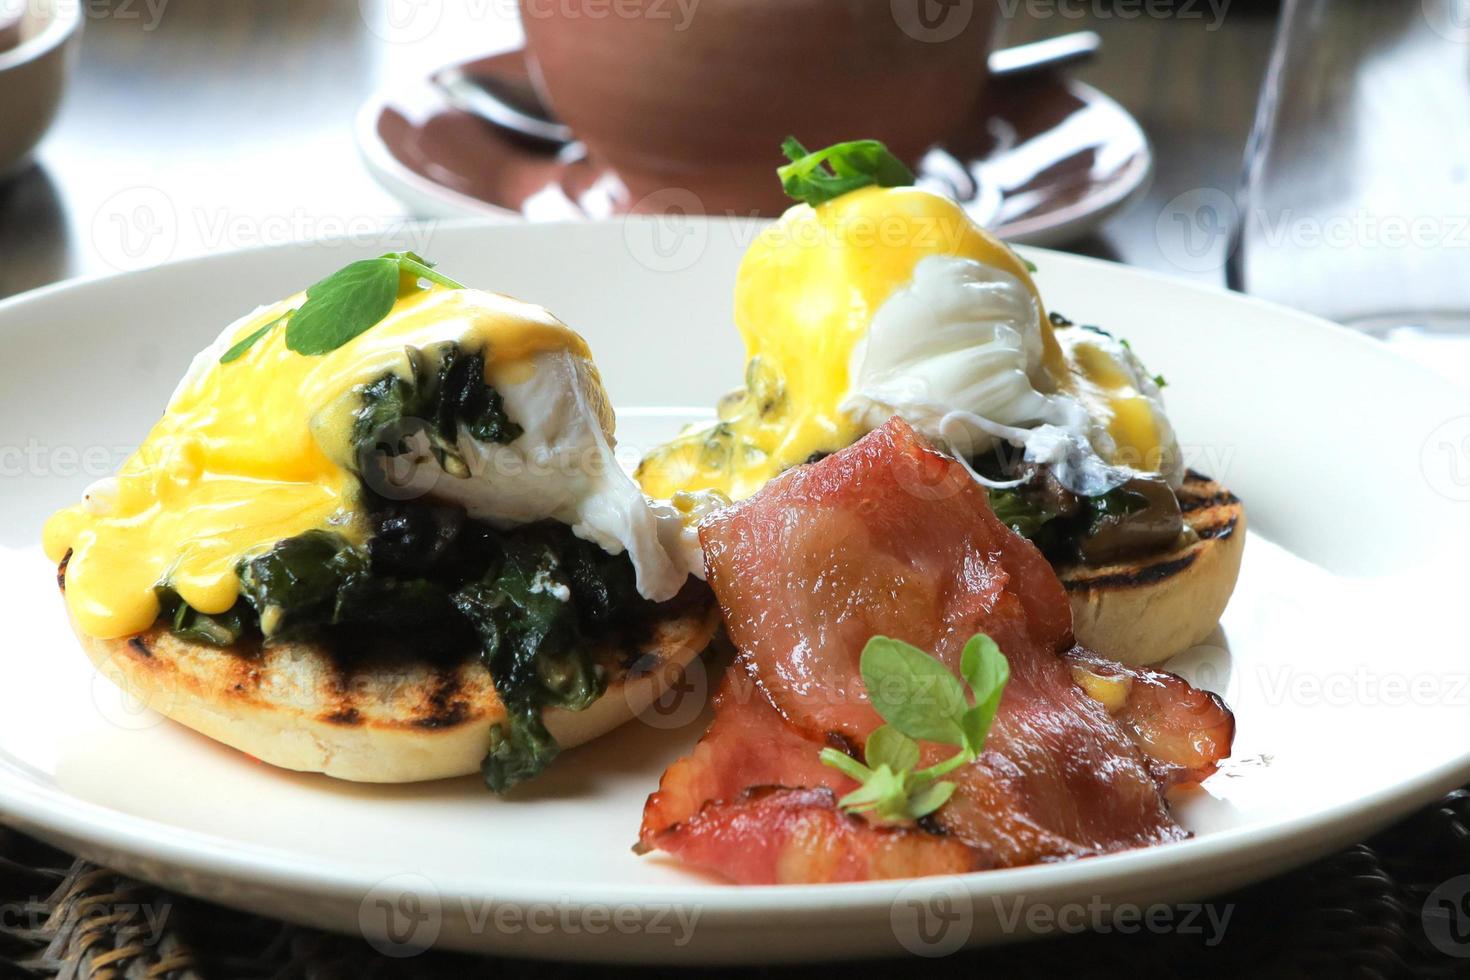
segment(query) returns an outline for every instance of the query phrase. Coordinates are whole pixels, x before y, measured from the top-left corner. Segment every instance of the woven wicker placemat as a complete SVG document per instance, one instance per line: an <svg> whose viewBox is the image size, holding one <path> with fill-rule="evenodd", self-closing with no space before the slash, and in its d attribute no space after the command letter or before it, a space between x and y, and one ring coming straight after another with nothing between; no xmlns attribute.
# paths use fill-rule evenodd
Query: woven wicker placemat
<svg viewBox="0 0 1470 980"><path fill-rule="evenodd" d="M1470 790L1460 790L1383 834L1294 873L1211 901L1230 916L1224 929L1088 933L957 955L921 964L926 976L1073 977L1451 977L1470 976L1470 876L1470 843ZM589 968L428 952L408 960L381 957L362 940L293 926L174 895L65 854L11 830L0 828L0 976L36 978L333 978L511 976L534 973L539 979L578 974ZM867 975L913 976L913 960L850 967ZM648 978L648 968L598 969L602 975ZM680 975L750 976L751 970L679 971ZM797 978L811 968L771 968L759 973Z"/></svg>

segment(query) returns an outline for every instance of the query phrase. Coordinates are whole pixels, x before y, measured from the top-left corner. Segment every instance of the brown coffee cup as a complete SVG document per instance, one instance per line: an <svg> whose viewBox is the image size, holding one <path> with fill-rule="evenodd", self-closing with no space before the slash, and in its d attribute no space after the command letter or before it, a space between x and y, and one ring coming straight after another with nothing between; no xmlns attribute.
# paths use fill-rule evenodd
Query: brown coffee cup
<svg viewBox="0 0 1470 980"><path fill-rule="evenodd" d="M661 201L696 200L706 213L778 213L788 204L774 175L783 138L793 134L811 149L848 139L877 138L911 164L961 124L981 94L999 10L998 0L519 0L532 76L542 96L598 160L618 172L634 211L664 210Z"/></svg>
<svg viewBox="0 0 1470 980"><path fill-rule="evenodd" d="M14 11L0 10L0 54L19 45L21 38L22 11L18 9Z"/></svg>

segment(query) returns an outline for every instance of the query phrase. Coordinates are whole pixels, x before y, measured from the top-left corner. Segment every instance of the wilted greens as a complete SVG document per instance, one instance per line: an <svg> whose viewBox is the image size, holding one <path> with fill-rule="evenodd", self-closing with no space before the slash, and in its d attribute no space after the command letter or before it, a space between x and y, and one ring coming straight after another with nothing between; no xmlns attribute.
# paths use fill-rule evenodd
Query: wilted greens
<svg viewBox="0 0 1470 980"><path fill-rule="evenodd" d="M642 621L649 605L637 592L634 571L627 555L611 556L558 522L542 522L503 531L469 517L463 508L425 499L390 500L363 486L360 491L369 526L365 544L356 544L337 531L319 528L285 540L240 562L241 599L226 614L207 616L188 606L168 587L159 589L163 619L179 637L229 647L245 639L266 644L299 641L318 643L346 662L368 657L399 656L449 660L480 657L492 674L510 720L494 732L483 770L488 784L499 793L542 770L560 750L540 720L544 707L585 708L604 693L607 677L591 652ZM448 345L428 352L413 352L410 375L389 374L362 388L352 438L362 463L408 450L403 441L414 432L427 435L433 453L448 470L459 460L458 441L464 433L483 443L507 443L522 431L506 414L498 392L485 382L481 355Z"/></svg>

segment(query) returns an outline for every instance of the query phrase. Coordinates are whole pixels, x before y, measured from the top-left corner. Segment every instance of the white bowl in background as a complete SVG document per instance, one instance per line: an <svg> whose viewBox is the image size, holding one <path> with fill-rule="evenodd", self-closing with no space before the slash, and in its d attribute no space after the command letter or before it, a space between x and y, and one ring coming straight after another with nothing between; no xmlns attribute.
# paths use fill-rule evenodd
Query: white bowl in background
<svg viewBox="0 0 1470 980"><path fill-rule="evenodd" d="M0 181L21 169L55 117L70 71L83 18L82 4L77 0L11 0L0 4L0 22L7 22L19 3L19 45L0 51Z"/></svg>

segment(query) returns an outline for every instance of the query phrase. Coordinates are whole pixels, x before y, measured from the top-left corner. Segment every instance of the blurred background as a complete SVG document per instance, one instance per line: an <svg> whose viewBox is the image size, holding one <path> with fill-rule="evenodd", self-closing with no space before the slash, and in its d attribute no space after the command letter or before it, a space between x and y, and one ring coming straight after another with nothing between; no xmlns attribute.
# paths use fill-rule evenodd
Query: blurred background
<svg viewBox="0 0 1470 980"><path fill-rule="evenodd" d="M825 33L743 23L724 0L619 0L0 0L0 297L77 276L133 269L195 254L312 238L372 235L413 219L581 219L622 213L775 213L780 197L760 160L776 161L766 128L880 136L933 151L908 153L925 181L953 192L1004 238L1089 254L1252 293L1366 329L1461 379L1470 378L1466 329L1470 279L1462 273L1470 239L1470 0L893 0L852 7L932 63L916 63L881 38L830 31L840 0L790 0L779 7L794 25L822 22ZM825 91L802 116L788 91Z"/></svg>
<svg viewBox="0 0 1470 980"><path fill-rule="evenodd" d="M379 231L416 218L577 219L634 211L771 212L771 201L748 189L716 186L719 122L697 140L678 142L721 96L719 59L694 46L707 69L701 83L599 50L597 33L577 38L577 0L0 0L0 297L71 277L134 269L203 252ZM1461 272L1470 234L1470 9L1467 0L918 0L892 1L894 22L912 38L947 41L957 17L968 25L964 43L996 45L981 102L923 162L923 177L963 197L981 219L1010 239L1084 253L1259 295L1366 329L1462 378L1470 378L1463 334L1470 282ZM687 19L694 39L729 0L666 0L670 19ZM692 156L659 173L648 154L686 145ZM560 127L552 102L581 124L593 154ZM702 163L708 186L676 177L691 161ZM534 51L525 55L521 6L528 10ZM824 0L793 0L809 16Z"/></svg>
<svg viewBox="0 0 1470 980"><path fill-rule="evenodd" d="M519 46L522 36L515 3L500 0L90 0L82 5L83 27L60 111L29 164L0 186L0 295L9 295L68 277L132 268L200 252L361 231L425 213L384 188L365 165L353 130L368 99L396 85L410 90L442 67ZM1168 206L1192 208L1204 192L1234 195L1276 24L1279 6L1269 2L1018 2L1002 3L999 45L1093 30L1102 41L1096 58L1064 71L1117 101L1145 130L1153 149L1152 179L1127 209L1053 244L1205 281L1223 283L1228 234L1208 216L1189 215L1194 227L1166 224L1165 232L1194 234L1188 242L1157 233Z"/></svg>

